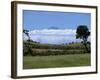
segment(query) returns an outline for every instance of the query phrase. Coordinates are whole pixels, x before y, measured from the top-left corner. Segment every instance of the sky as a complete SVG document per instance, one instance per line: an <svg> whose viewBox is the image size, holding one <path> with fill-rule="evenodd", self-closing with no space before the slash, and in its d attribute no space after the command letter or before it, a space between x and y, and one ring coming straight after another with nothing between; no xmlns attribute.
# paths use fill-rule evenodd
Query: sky
<svg viewBox="0 0 100 80"><path fill-rule="evenodd" d="M30 35L32 40L42 43L53 44L61 44L65 43L74 42L80 41L81 40L76 40L75 34L76 36L76 30L79 25L88 25L86 26L90 29L89 30L91 29L90 24L91 26L91 14L89 13L83 13L67 12L62 12L46 11L41 11L27 10L23 10L23 29L25 29L29 30Z"/></svg>

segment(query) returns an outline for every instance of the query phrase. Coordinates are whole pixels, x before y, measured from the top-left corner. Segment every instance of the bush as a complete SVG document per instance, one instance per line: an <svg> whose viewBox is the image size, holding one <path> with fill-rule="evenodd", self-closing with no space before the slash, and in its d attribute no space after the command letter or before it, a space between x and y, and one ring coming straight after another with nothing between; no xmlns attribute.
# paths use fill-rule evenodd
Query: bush
<svg viewBox="0 0 100 80"><path fill-rule="evenodd" d="M81 54L86 53L86 51L84 45L80 44L82 43L77 43L65 45L58 45L44 44L30 42L30 43L26 41L26 42L23 43L23 47L24 57L26 55L30 55L31 54L33 56L42 56L55 55L61 55L74 54ZM88 44L88 48L91 49L90 44ZM29 50L30 49L31 49L31 53L30 54ZM28 46L30 46L30 48L28 49L27 45Z"/></svg>
<svg viewBox="0 0 100 80"><path fill-rule="evenodd" d="M57 51L48 50L44 51L35 51L34 49L33 54L35 56L47 56L52 55L50 56L57 55L62 55L75 54L83 54L84 52L84 50L69 50Z"/></svg>

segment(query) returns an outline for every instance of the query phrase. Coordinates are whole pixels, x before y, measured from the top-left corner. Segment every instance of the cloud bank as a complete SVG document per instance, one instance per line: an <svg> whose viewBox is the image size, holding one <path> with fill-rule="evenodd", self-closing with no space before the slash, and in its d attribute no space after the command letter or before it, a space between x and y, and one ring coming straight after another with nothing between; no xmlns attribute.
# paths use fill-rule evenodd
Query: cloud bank
<svg viewBox="0 0 100 80"><path fill-rule="evenodd" d="M66 44L72 42L78 42L81 40L76 39L76 35L75 37L76 33L76 30L72 29L43 29L39 30L33 30L29 32L29 34L32 40L35 41L42 43L49 44Z"/></svg>
<svg viewBox="0 0 100 80"><path fill-rule="evenodd" d="M37 35L35 34L44 35L59 35L57 36L66 35L71 35L72 33L72 35L76 33L76 30L68 29L43 29L41 30L36 30L30 31L30 36L32 34Z"/></svg>

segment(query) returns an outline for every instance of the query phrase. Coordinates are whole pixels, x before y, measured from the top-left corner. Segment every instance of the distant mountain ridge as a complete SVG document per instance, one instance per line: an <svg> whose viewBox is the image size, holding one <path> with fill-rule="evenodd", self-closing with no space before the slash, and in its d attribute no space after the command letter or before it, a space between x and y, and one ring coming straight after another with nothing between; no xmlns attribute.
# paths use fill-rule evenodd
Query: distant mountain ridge
<svg viewBox="0 0 100 80"><path fill-rule="evenodd" d="M59 29L59 28L52 26L52 27L47 28L49 29Z"/></svg>

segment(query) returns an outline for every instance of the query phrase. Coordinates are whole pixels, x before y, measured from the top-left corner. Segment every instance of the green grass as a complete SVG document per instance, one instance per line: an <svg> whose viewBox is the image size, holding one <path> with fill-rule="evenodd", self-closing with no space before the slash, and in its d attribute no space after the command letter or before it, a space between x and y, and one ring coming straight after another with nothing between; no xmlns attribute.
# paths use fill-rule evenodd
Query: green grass
<svg viewBox="0 0 100 80"><path fill-rule="evenodd" d="M84 53L86 54L77 54L63 55L49 56L24 56L23 63L23 68L26 69L41 68L47 68L62 67L68 67L83 66L89 66L91 62L90 61L90 54Z"/></svg>

